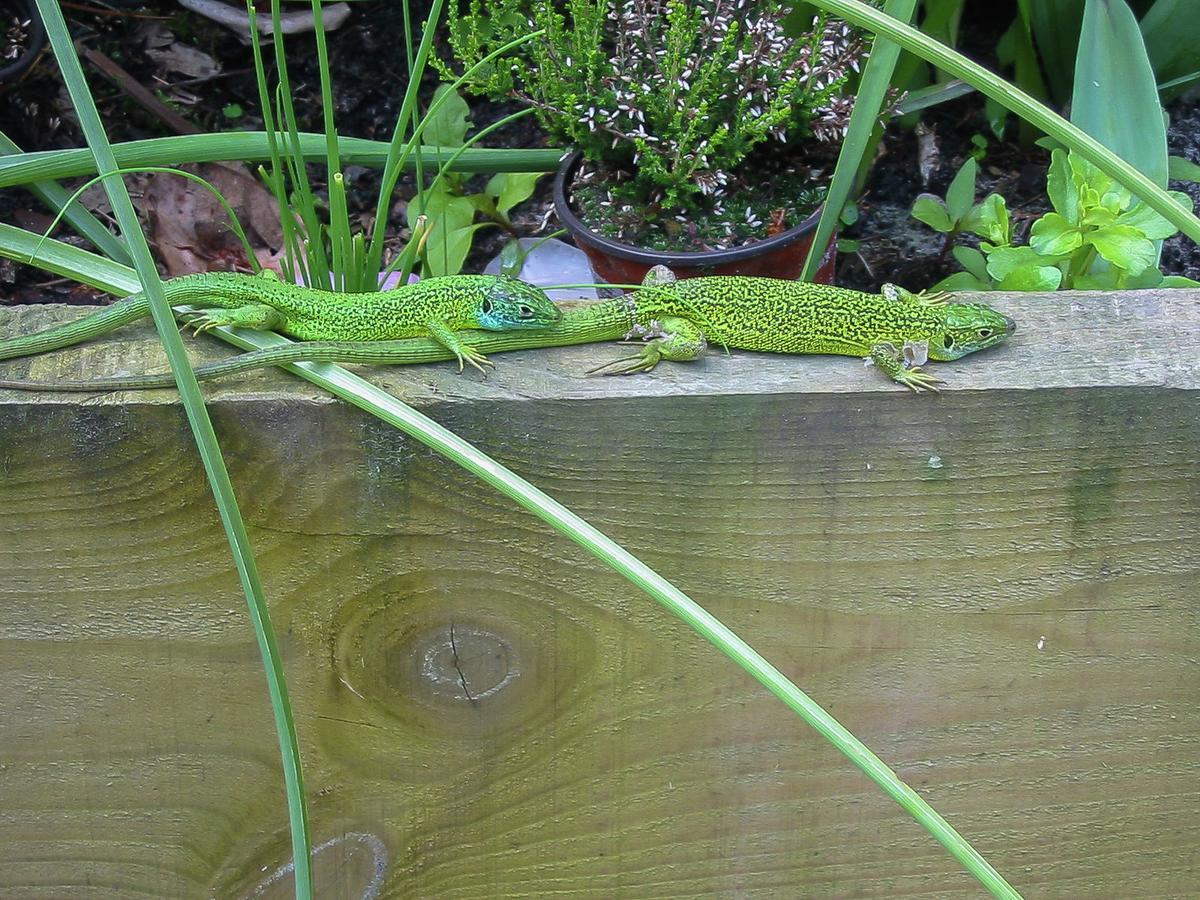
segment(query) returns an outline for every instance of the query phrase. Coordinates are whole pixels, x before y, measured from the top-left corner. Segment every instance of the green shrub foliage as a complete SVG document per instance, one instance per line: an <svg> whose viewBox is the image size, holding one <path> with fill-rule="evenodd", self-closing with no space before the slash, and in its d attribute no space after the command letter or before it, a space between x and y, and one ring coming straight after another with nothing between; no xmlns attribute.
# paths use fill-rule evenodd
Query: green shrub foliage
<svg viewBox="0 0 1200 900"><path fill-rule="evenodd" d="M716 0L695 3L655 0L567 0L553 4L520 0L469 0L449 22L449 44L455 62L440 62L444 72L471 65L510 40L535 29L545 29L545 36L497 59L468 84L468 90L495 98L510 97L533 107L553 140L572 146L619 181L615 194L627 203L685 209L722 195L744 157L763 142L789 143L808 138L829 141L842 137L853 102L842 91L865 51L865 41L843 23L818 13L804 33L794 37L785 32L783 20L792 3Z"/></svg>

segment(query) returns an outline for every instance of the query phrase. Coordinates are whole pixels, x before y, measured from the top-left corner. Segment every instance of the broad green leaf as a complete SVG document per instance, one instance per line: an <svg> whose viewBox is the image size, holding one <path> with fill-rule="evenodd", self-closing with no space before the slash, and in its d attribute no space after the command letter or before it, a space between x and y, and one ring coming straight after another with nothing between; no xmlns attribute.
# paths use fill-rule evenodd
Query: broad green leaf
<svg viewBox="0 0 1200 900"><path fill-rule="evenodd" d="M1157 252L1153 242L1142 235L1139 230L1130 226L1118 225L1099 229L1085 236L1086 242L1094 247L1101 257L1111 264L1125 270L1131 275L1136 275L1157 263Z"/></svg>
<svg viewBox="0 0 1200 900"><path fill-rule="evenodd" d="M960 245L952 248L952 256L974 277L983 281L988 279L986 260L982 252L974 247Z"/></svg>
<svg viewBox="0 0 1200 900"><path fill-rule="evenodd" d="M468 194L464 198L473 205L476 210L485 215L491 217L498 215L495 203L494 197L487 193L481 193L479 194Z"/></svg>
<svg viewBox="0 0 1200 900"><path fill-rule="evenodd" d="M465 198L435 190L426 193L423 210L427 218L425 226L424 251L428 269L426 276L438 276L459 273L469 251L471 238L474 232L471 227L475 214L475 206ZM408 205L407 218L416 239L420 240L422 236L417 233L420 204L415 200Z"/></svg>
<svg viewBox="0 0 1200 900"><path fill-rule="evenodd" d="M1122 270L1113 268L1091 273L1075 276L1070 287L1074 290L1113 290L1120 289L1119 278Z"/></svg>
<svg viewBox="0 0 1200 900"><path fill-rule="evenodd" d="M1193 0L1157 0L1141 19L1140 30L1144 40L1146 51L1160 86L1165 83L1188 75L1195 71L1197 48L1200 43L1200 4ZM1168 99L1172 95L1169 91L1165 94Z"/></svg>
<svg viewBox="0 0 1200 900"><path fill-rule="evenodd" d="M486 193L496 198L495 205L499 214L506 218L511 210L520 203L532 196L541 173L499 173L491 177L486 187Z"/></svg>
<svg viewBox="0 0 1200 900"><path fill-rule="evenodd" d="M422 144L452 148L462 146L466 133L471 124L468 119L470 111L466 101L447 83L438 87L434 95L434 102L438 101L444 95L450 95L428 120L421 138Z"/></svg>
<svg viewBox="0 0 1200 900"><path fill-rule="evenodd" d="M500 253L501 273L507 276L515 278L519 276L524 264L527 255L524 250L519 239L511 239L504 245Z"/></svg>
<svg viewBox="0 0 1200 900"><path fill-rule="evenodd" d="M945 207L952 223L960 223L971 209L975 199L977 172L977 161L972 157L968 157L949 185L945 199Z"/></svg>
<svg viewBox="0 0 1200 900"><path fill-rule="evenodd" d="M993 192L986 197L969 212L962 224L963 229L972 232L991 244L997 246L1006 246L1011 243L1011 221L1004 197Z"/></svg>
<svg viewBox="0 0 1200 900"><path fill-rule="evenodd" d="M1170 237L1176 233L1178 229L1143 202L1140 202L1131 209L1117 217L1116 224L1131 226L1138 229L1146 237L1152 240L1160 240ZM1185 208L1192 209L1192 201L1190 196L1181 192L1170 192Z"/></svg>
<svg viewBox="0 0 1200 900"><path fill-rule="evenodd" d="M1072 84L1073 68L1083 12L1084 0L1019 0L1021 15L1028 23L1045 68L1052 92L1059 103L1068 100Z"/></svg>
<svg viewBox="0 0 1200 900"><path fill-rule="evenodd" d="M1101 198L1113 185L1114 179L1085 158L1075 153L1067 153L1067 161L1075 182L1081 193L1088 192L1095 195L1083 201L1094 205L1099 203Z"/></svg>
<svg viewBox="0 0 1200 900"><path fill-rule="evenodd" d="M1136 18L1124 0L1086 0L1076 64L1071 109L1072 122L1110 148L1161 187L1165 187L1167 178L1167 155L1166 132L1155 78Z"/></svg>
<svg viewBox="0 0 1200 900"><path fill-rule="evenodd" d="M1069 163L1067 150L1053 149L1051 155L1051 162L1047 177L1047 192L1054 210L1073 224L1078 224L1081 217L1079 190L1076 184L1073 171Z"/></svg>
<svg viewBox="0 0 1200 900"><path fill-rule="evenodd" d="M1164 277L1161 271L1156 267L1152 266L1147 268L1137 275L1124 277L1121 286L1125 290L1147 289L1160 286Z"/></svg>
<svg viewBox="0 0 1200 900"><path fill-rule="evenodd" d="M1164 277L1158 286L1166 288L1195 288L1200 287L1200 282L1183 276L1170 275Z"/></svg>
<svg viewBox="0 0 1200 900"><path fill-rule="evenodd" d="M932 194L921 194L916 198L911 211L912 216L940 233L948 233L952 231L954 226L946 206L942 199Z"/></svg>
<svg viewBox="0 0 1200 900"><path fill-rule="evenodd" d="M1038 254L1028 246L999 248L987 256L987 270L990 277L997 282L1001 282L1015 271L1022 268L1045 266L1055 261Z"/></svg>
<svg viewBox="0 0 1200 900"><path fill-rule="evenodd" d="M1083 244L1083 236L1077 227L1072 225L1065 217L1055 212L1051 212L1044 215L1033 224L1030 235L1029 249L1044 257L1056 257L1069 255Z"/></svg>
<svg viewBox="0 0 1200 900"><path fill-rule="evenodd" d="M1200 183L1200 166L1186 158L1172 155L1168 160L1168 175L1171 180Z"/></svg>
<svg viewBox="0 0 1200 900"><path fill-rule="evenodd" d="M932 287L933 291L968 292L981 292L993 289L990 282L977 278L969 272L960 272L953 274L938 282Z"/></svg>
<svg viewBox="0 0 1200 900"><path fill-rule="evenodd" d="M1090 227L1103 227L1115 224L1117 219L1117 212L1105 206L1101 205L1090 208L1086 210L1081 224Z"/></svg>
<svg viewBox="0 0 1200 900"><path fill-rule="evenodd" d="M1005 291L1042 292L1052 292L1059 288L1062 278L1062 273L1057 267L1051 266L1025 265L1014 269L997 284L997 289Z"/></svg>

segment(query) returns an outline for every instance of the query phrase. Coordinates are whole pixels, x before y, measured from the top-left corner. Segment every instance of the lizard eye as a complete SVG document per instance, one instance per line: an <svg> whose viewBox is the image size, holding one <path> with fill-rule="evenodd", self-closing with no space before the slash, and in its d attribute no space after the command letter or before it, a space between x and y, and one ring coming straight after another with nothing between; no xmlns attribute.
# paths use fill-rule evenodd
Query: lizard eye
<svg viewBox="0 0 1200 900"><path fill-rule="evenodd" d="M944 338L944 348L948 350L953 348L955 342L953 336L947 333Z"/></svg>
<svg viewBox="0 0 1200 900"><path fill-rule="evenodd" d="M518 308L519 317L525 319L533 317L533 311L529 306L521 305Z"/></svg>
<svg viewBox="0 0 1200 900"><path fill-rule="evenodd" d="M993 330L985 328L979 330L978 333L979 338L984 339L990 338L993 334Z"/></svg>
<svg viewBox="0 0 1200 900"><path fill-rule="evenodd" d="M493 308L492 300L485 298L482 303L482 311L487 314L491 313Z"/></svg>

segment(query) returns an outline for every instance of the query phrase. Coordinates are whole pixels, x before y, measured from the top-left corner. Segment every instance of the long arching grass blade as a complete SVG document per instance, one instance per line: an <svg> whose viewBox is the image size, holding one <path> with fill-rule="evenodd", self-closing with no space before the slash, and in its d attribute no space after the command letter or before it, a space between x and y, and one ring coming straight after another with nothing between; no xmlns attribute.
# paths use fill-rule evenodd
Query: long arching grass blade
<svg viewBox="0 0 1200 900"><path fill-rule="evenodd" d="M818 224L800 279L812 282L825 254L825 249L833 235L843 208L852 190L866 152L874 146L873 133L878 126L880 112L883 107L900 52L897 45L878 35L863 70L853 109ZM906 21L911 19L917 0L888 0L884 8L888 13Z"/></svg>
<svg viewBox="0 0 1200 900"><path fill-rule="evenodd" d="M263 658L282 759L292 837L296 894L302 900L312 897L310 842L299 751L282 665L252 551L212 425L154 263L123 181L119 178L106 178L105 187L123 235L127 238L141 284L150 301L153 318L174 373L196 444L204 465L246 598ZM70 34L56 0L37 0L38 8L100 176L116 174L118 166L74 49Z"/></svg>
<svg viewBox="0 0 1200 900"><path fill-rule="evenodd" d="M119 166L125 167L233 160L265 160L269 158L268 138L264 132L233 132L227 133L177 136L135 141L113 145L113 152ZM95 161L87 148L44 151L0 156L0 188L20 185L39 180L65 178L96 173ZM552 149L474 149L457 160L455 170L483 174L506 172L550 172L557 168L563 151ZM381 166L388 156L388 145L384 142L341 136L338 141L342 163ZM299 146L305 160L322 160L326 151L324 135L300 133ZM415 165L414 156L419 156L424 165L436 166L438 155L434 148L413 148L406 162L407 166Z"/></svg>

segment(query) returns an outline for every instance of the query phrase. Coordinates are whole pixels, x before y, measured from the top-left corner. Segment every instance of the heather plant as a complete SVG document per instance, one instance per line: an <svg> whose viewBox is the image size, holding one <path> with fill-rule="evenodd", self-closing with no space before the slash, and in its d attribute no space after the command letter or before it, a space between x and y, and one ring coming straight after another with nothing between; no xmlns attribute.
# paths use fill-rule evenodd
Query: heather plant
<svg viewBox="0 0 1200 900"><path fill-rule="evenodd" d="M535 28L546 34L484 67L466 83L467 90L496 98L509 97L534 108L552 140L577 148L604 175L615 200L654 213L693 212L705 206L716 213L740 183L739 166L752 151L765 144L787 145L806 138L829 141L842 137L853 104L843 91L866 48L866 42L845 24L822 13L812 15L810 28L795 38L785 33L784 19L792 4L767 0L708 0L692 4L669 0L567 0L555 4L519 0L471 0L449 24L449 46L459 67L471 67L495 48ZM443 73L450 74L455 66L442 61Z"/></svg>

